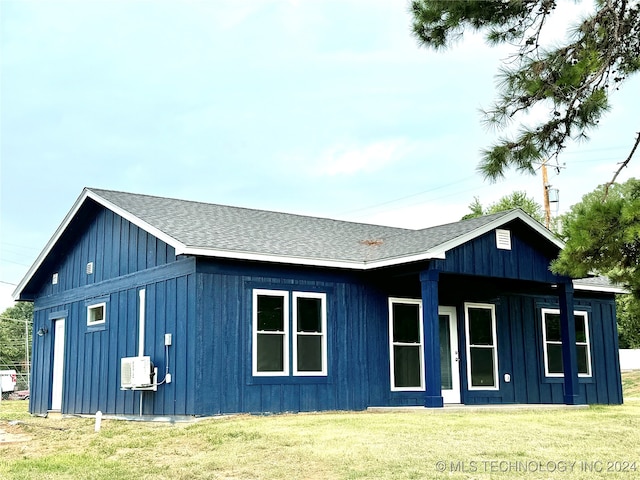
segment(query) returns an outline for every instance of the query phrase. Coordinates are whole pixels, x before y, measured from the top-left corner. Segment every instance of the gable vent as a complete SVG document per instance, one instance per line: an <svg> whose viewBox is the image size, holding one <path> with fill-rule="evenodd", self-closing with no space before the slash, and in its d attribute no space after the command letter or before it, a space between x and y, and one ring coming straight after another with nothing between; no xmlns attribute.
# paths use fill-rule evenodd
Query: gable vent
<svg viewBox="0 0 640 480"><path fill-rule="evenodd" d="M498 249L511 250L511 232L508 230L500 229L496 229L496 245Z"/></svg>
<svg viewBox="0 0 640 480"><path fill-rule="evenodd" d="M59 275L57 272L53 274L52 279L52 284L54 285L58 284L59 276Z"/></svg>
<svg viewBox="0 0 640 480"><path fill-rule="evenodd" d="M93 274L94 270L94 263L92 262L88 262L86 266L86 274L89 275Z"/></svg>

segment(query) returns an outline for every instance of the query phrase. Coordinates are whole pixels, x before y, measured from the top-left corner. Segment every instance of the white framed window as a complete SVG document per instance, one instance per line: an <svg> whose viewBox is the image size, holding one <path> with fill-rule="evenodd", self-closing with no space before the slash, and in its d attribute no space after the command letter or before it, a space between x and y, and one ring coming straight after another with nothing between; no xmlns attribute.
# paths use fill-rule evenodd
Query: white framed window
<svg viewBox="0 0 640 480"><path fill-rule="evenodd" d="M299 376L327 376L327 348L326 325L326 293L293 292L292 296L293 302L293 330L294 334L293 345L293 374Z"/></svg>
<svg viewBox="0 0 640 480"><path fill-rule="evenodd" d="M252 367L254 376L287 376L289 372L289 295L288 291L265 290L255 289L253 293L253 338Z"/></svg>
<svg viewBox="0 0 640 480"><path fill-rule="evenodd" d="M106 320L106 301L101 303L95 304L87 306L87 325L90 326L104 324Z"/></svg>
<svg viewBox="0 0 640 480"><path fill-rule="evenodd" d="M422 315L422 301L415 299L389 298L389 340L390 362L390 381L392 391L425 391L423 347L424 341Z"/></svg>
<svg viewBox="0 0 640 480"><path fill-rule="evenodd" d="M496 335L496 325L495 304L465 303L465 322L467 365L468 390L499 390L498 367L498 357Z"/></svg>
<svg viewBox="0 0 640 480"><path fill-rule="evenodd" d="M544 355L545 377L564 377L563 365L562 344L560 325L560 313L559 309L552 309L542 308L542 324ZM590 342L588 315L586 311L574 311L576 344L578 372L579 377L592 377L591 365Z"/></svg>

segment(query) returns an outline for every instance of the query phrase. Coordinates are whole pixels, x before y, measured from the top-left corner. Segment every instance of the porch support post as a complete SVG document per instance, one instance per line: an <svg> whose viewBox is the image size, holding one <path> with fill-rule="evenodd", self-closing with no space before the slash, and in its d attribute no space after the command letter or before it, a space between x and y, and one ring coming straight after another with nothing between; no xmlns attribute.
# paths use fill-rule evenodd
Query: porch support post
<svg viewBox="0 0 640 480"><path fill-rule="evenodd" d="M440 350L438 306L438 290L439 270L427 270L420 273L422 305L424 340L424 356L426 391L425 394L425 407L443 407L443 400L441 388L441 373Z"/></svg>
<svg viewBox="0 0 640 480"><path fill-rule="evenodd" d="M580 403L579 398L578 370L577 361L574 307L574 288L571 279L566 278L561 280L558 285L559 291L560 321L562 345L564 380L564 403L568 405L575 405Z"/></svg>

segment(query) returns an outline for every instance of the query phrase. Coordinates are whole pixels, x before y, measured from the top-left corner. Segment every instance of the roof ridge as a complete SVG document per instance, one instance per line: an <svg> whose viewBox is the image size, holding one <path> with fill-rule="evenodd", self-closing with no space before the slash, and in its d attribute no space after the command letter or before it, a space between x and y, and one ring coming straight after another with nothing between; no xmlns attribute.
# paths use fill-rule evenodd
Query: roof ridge
<svg viewBox="0 0 640 480"><path fill-rule="evenodd" d="M168 200L193 204L221 207L236 210L240 210L270 214L283 215L308 219L319 220L323 220L345 224L367 226L391 230L395 230L402 233L408 233L420 230L400 227L396 227L373 223L344 220L323 216L287 212L250 207L246 207L226 204L184 199L173 197L136 193L114 190L86 187L85 189L103 197L99 192L105 192L122 195L127 195L133 197L143 197L164 200Z"/></svg>

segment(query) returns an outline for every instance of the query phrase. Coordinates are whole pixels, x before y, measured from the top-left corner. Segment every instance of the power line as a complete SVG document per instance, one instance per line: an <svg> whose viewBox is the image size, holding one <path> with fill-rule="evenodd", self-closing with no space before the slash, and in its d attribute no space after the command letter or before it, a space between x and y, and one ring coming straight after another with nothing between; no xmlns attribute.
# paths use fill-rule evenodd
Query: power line
<svg viewBox="0 0 640 480"><path fill-rule="evenodd" d="M437 186L432 188L408 195L389 200L358 209L342 212L338 214L342 215L349 214L363 211L368 210L400 201L415 197L457 184L462 183L471 179L475 178L475 175L469 177L446 184Z"/></svg>
<svg viewBox="0 0 640 480"><path fill-rule="evenodd" d="M26 267L30 267L31 265L24 264L17 262L5 259L0 259L0 262L2 262L14 264Z"/></svg>
<svg viewBox="0 0 640 480"><path fill-rule="evenodd" d="M19 248L29 250L35 251L39 251L40 249L36 247L27 246L18 244L15 244L7 242L0 242L0 244L6 246Z"/></svg>

